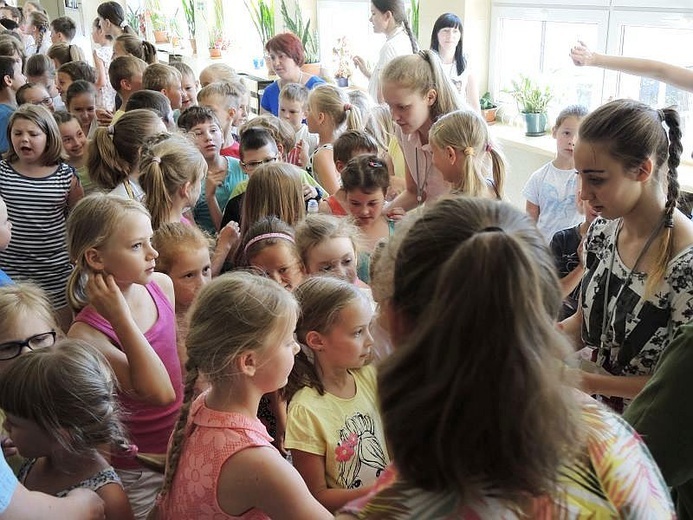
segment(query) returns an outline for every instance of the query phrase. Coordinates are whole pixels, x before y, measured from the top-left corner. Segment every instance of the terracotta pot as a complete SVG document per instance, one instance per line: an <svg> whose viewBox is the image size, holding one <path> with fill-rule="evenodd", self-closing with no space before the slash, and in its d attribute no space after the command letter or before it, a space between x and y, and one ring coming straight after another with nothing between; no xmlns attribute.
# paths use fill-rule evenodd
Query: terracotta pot
<svg viewBox="0 0 693 520"><path fill-rule="evenodd" d="M158 30L154 30L153 33L154 35L155 43L165 43L169 41L168 35L166 31Z"/></svg>
<svg viewBox="0 0 693 520"><path fill-rule="evenodd" d="M305 63L301 68L302 71L313 76L319 76L321 71L321 67L320 63Z"/></svg>
<svg viewBox="0 0 693 520"><path fill-rule="evenodd" d="M483 108L482 113L484 116L487 123L494 123L496 119L496 114L498 109L499 108L496 107L488 109L484 109Z"/></svg>
<svg viewBox="0 0 693 520"><path fill-rule="evenodd" d="M220 49L214 48L210 48L209 51L210 58L221 58L222 54Z"/></svg>

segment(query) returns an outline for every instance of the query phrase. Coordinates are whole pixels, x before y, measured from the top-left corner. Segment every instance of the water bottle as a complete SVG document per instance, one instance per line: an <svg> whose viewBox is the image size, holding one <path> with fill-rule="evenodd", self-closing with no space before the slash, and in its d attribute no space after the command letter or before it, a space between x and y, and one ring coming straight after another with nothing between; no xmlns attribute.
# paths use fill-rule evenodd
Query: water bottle
<svg viewBox="0 0 693 520"><path fill-rule="evenodd" d="M319 209L318 201L314 199L310 199L307 204L307 213L310 214L317 214Z"/></svg>

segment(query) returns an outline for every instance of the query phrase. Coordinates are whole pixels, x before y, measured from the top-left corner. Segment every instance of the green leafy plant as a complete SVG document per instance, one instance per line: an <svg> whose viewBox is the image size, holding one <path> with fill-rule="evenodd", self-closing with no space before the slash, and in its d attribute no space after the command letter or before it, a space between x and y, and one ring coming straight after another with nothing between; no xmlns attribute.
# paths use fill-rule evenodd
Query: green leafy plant
<svg viewBox="0 0 693 520"><path fill-rule="evenodd" d="M294 15L290 14L286 5L285 0L281 0L281 12L286 29L295 34L302 42L305 53L305 59L306 63L318 63L320 60L318 35L314 29L311 29L311 20L309 19L304 23L302 13L297 2L295 5Z"/></svg>
<svg viewBox="0 0 693 520"><path fill-rule="evenodd" d="M127 25L134 30L139 37L143 34L142 30L143 20L143 13L140 7L136 9L131 9L133 8L128 4L126 17L127 21Z"/></svg>
<svg viewBox="0 0 693 520"><path fill-rule="evenodd" d="M273 0L244 0L246 8L251 16L252 21L262 42L264 48L268 40L275 36L275 31L274 4Z"/></svg>
<svg viewBox="0 0 693 520"><path fill-rule="evenodd" d="M511 95L517 103L520 112L525 113L545 113L548 105L553 98L553 94L549 86L540 86L537 82L526 76L520 75L519 80L511 80L512 88L504 91Z"/></svg>
<svg viewBox="0 0 693 520"><path fill-rule="evenodd" d="M497 108L497 106L493 101L491 95L491 93L487 91L483 95L480 99L480 106L482 110L487 110L495 108Z"/></svg>
<svg viewBox="0 0 693 520"><path fill-rule="evenodd" d="M155 11L150 11L150 18L152 25L152 29L155 31L166 31L168 26L168 21L166 17L162 14Z"/></svg>
<svg viewBox="0 0 693 520"><path fill-rule="evenodd" d="M194 39L196 34L196 19L195 4L195 0L182 0L183 11L187 27L188 28L189 38Z"/></svg>
<svg viewBox="0 0 693 520"><path fill-rule="evenodd" d="M420 16L419 5L419 0L410 0L409 17L410 25L413 33L417 40L419 39Z"/></svg>
<svg viewBox="0 0 693 520"><path fill-rule="evenodd" d="M226 49L228 45L228 41L224 37L224 17L223 0L212 0L212 19L208 21L208 45L210 49Z"/></svg>

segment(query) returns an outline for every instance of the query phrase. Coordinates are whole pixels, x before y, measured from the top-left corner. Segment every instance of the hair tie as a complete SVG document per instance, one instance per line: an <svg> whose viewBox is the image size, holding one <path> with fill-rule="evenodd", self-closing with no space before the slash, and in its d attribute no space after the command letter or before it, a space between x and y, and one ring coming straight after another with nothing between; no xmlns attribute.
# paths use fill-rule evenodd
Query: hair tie
<svg viewBox="0 0 693 520"><path fill-rule="evenodd" d="M488 226L478 231L480 232L478 233L484 233L499 232L504 233L503 229L497 226Z"/></svg>
<svg viewBox="0 0 693 520"><path fill-rule="evenodd" d="M490 153L493 149L493 148L490 142L485 145L485 151Z"/></svg>
<svg viewBox="0 0 693 520"><path fill-rule="evenodd" d="M271 233L262 234L252 239L245 245L244 249L244 253L248 254L247 253L248 249L254 244L258 242L266 239L275 238L280 238L288 241L295 244L294 238L289 235L285 233L279 233L275 232Z"/></svg>
<svg viewBox="0 0 693 520"><path fill-rule="evenodd" d="M665 228L669 228L670 229L674 228L674 224L673 215L667 215L665 219L664 226Z"/></svg>
<svg viewBox="0 0 693 520"><path fill-rule="evenodd" d="M157 163L157 164L161 164L161 157L157 156L152 156L151 159L151 161Z"/></svg>
<svg viewBox="0 0 693 520"><path fill-rule="evenodd" d="M119 25L120 28L123 29L128 25L126 20L123 20Z"/></svg>
<svg viewBox="0 0 693 520"><path fill-rule="evenodd" d="M108 135L113 136L114 134L114 125L109 125L107 128Z"/></svg>
<svg viewBox="0 0 693 520"><path fill-rule="evenodd" d="M475 155L475 151L473 147L469 146L463 149L463 152L465 156L473 156Z"/></svg>
<svg viewBox="0 0 693 520"><path fill-rule="evenodd" d="M350 110L352 109L352 105L348 103L345 103L344 106L344 110L345 112Z"/></svg>

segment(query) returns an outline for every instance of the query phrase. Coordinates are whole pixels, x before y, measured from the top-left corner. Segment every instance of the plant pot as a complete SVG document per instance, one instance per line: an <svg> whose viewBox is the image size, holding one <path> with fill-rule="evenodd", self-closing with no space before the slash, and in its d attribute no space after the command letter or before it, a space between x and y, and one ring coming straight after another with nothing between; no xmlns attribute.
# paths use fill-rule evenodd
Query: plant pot
<svg viewBox="0 0 693 520"><path fill-rule="evenodd" d="M197 55L197 46L196 39L194 38L190 38L189 41L191 49L192 55Z"/></svg>
<svg viewBox="0 0 693 520"><path fill-rule="evenodd" d="M321 67L320 63L305 63L301 68L302 71L312 76L319 76L321 71Z"/></svg>
<svg viewBox="0 0 693 520"><path fill-rule="evenodd" d="M168 36L167 31L163 30L155 30L153 31L155 42L156 43L167 43L169 40Z"/></svg>
<svg viewBox="0 0 693 520"><path fill-rule="evenodd" d="M495 123L497 110L498 110L498 107L492 107L494 108L486 109L482 109L482 113L487 123L491 124Z"/></svg>
<svg viewBox="0 0 693 520"><path fill-rule="evenodd" d="M337 79L336 77L336 82L339 87L348 87L349 85L349 78L339 77Z"/></svg>
<svg viewBox="0 0 693 520"><path fill-rule="evenodd" d="M210 48L212 49L209 49L209 54L210 58L221 58L222 54L221 49L214 48Z"/></svg>
<svg viewBox="0 0 693 520"><path fill-rule="evenodd" d="M523 113L525 119L526 125L526 136L540 136L545 135L546 131L547 119L547 115L544 113Z"/></svg>

